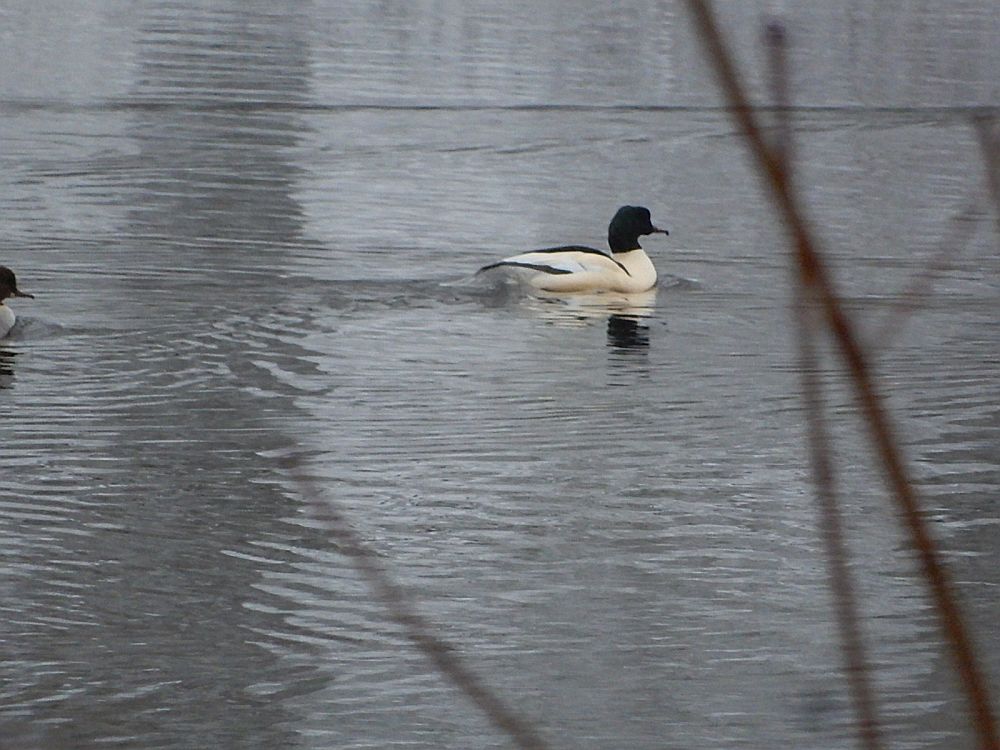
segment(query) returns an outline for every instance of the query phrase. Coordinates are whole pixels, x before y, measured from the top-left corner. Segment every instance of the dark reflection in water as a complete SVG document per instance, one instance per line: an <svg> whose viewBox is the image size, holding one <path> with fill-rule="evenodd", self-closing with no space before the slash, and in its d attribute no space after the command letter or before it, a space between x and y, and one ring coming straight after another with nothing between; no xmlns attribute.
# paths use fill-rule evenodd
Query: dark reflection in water
<svg viewBox="0 0 1000 750"><path fill-rule="evenodd" d="M177 335L177 356L195 373L208 341L214 309L245 316L246 329L252 328L252 312L264 303L280 304L281 284L275 284L275 270L285 266L280 248L298 244L302 226L301 208L291 195L298 171L286 157L303 130L291 110L233 109L225 105L245 98L291 105L304 101L309 75L308 45L298 17L241 3L224 4L207 13L202 6L169 3L150 11L142 35L139 99L157 98L175 105L167 110L137 113L133 131L145 177L135 184L128 233L147 238L177 272L195 272L183 289L170 288L181 311L157 337ZM150 668L182 684L213 685L213 693L227 697L228 710L206 709L201 688L174 702L179 719L171 728L208 741L206 734L241 737L242 746L279 747L294 743L280 695L318 689L313 669L297 670L257 643L277 628L287 632L281 617L246 608L243 603L260 583L260 568L238 552L245 549L249 528L263 535L287 512L285 496L258 481L269 474L257 456L284 443L279 436L254 420L260 410L246 390L208 381L159 404L134 400L121 417L137 425L143 440L162 445L155 462L136 452L133 475L151 477L141 489L147 509L144 523L168 540L183 540L191 518L204 517L203 538L191 552L193 566L179 561L183 546L169 543L157 555L134 548L145 560L123 561L126 567L140 569L152 563L158 584L129 587L128 608L177 626L158 629L147 645L129 657L134 675ZM247 330L211 336L210 360L229 363L237 378ZM202 435L203 452L180 443L170 448L172 434ZM120 615L106 623L110 643L128 636L115 631ZM182 607L163 594L172 590L189 601ZM161 302L154 297L146 321L154 321ZM170 483L168 474L191 479ZM190 642L203 644L196 651L184 647Z"/></svg>
<svg viewBox="0 0 1000 750"><path fill-rule="evenodd" d="M607 326L608 346L613 350L629 352L645 350L650 346L650 332L649 325L642 318L613 314L608 319Z"/></svg>
<svg viewBox="0 0 1000 750"><path fill-rule="evenodd" d="M13 381L14 369L14 361L17 355L15 351L8 349L0 342L0 388L9 387Z"/></svg>
<svg viewBox="0 0 1000 750"><path fill-rule="evenodd" d="M94 403L90 432L104 436L101 454L114 458L116 478L91 499L89 533L75 538L73 551L51 551L54 557L69 556L93 572L76 580L73 609L87 615L80 642L55 649L51 637L20 639L15 652L27 664L48 662L51 676L23 689L19 701L57 699L36 709L35 727L10 730L36 746L56 747L72 738L89 746L127 739L132 746L227 746L235 736L240 747L291 747L295 741L280 696L321 688L314 670L287 663L261 644L276 629L292 633L279 616L243 606L260 582L260 570L246 553L248 538L275 533L288 509L286 496L262 482L270 473L259 455L287 444L280 434L257 420L261 411L242 379L256 371L244 357L261 302L280 305L281 285L274 283L274 269L284 267L279 247L300 245L301 209L291 194L297 173L286 157L302 130L288 109L258 111L225 106L247 96L292 104L303 101L309 78L308 46L296 18L233 2L206 13L201 4L169 3L144 7L135 100L157 99L170 107L136 110L128 136L139 148L125 174L130 210L117 244L100 249L90 260L109 269L102 296L115 306L117 323L130 329L112 341L100 341L97 368L114 379L114 391ZM217 329L219 320L235 316L244 322L228 332ZM277 343L269 345L270 357L280 354Z"/></svg>
<svg viewBox="0 0 1000 750"><path fill-rule="evenodd" d="M201 14L193 8L179 14L172 4L153 14L142 34L142 87L134 96L139 100L150 98L175 105L165 109L139 110L132 135L140 145L139 161L148 177L135 185L131 230L138 236L154 235L178 266L192 265L219 274L251 270L259 262L280 267L281 259L266 252L283 244L294 244L302 229L302 210L291 194L300 169L287 157L304 130L294 110L306 100L309 73L308 47L299 19L282 13L258 15L235 4L229 11ZM232 108L231 104L252 99L246 108ZM249 292L244 296L248 304L260 304ZM284 109L268 109L267 103L287 105Z"/></svg>

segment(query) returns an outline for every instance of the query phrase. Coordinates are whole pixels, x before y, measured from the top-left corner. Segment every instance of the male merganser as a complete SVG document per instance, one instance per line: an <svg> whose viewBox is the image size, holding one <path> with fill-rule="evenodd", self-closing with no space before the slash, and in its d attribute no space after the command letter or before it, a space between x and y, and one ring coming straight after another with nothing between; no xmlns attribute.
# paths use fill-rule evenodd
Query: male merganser
<svg viewBox="0 0 1000 750"><path fill-rule="evenodd" d="M0 338L6 336L16 321L16 317L13 312L3 301L9 297L19 297L34 298L32 294L18 291L15 275L12 270L4 266L0 266Z"/></svg>
<svg viewBox="0 0 1000 750"><path fill-rule="evenodd" d="M609 291L629 293L643 292L652 288L657 281L657 273L651 261L639 244L639 236L657 233L670 234L666 229L659 229L652 224L649 209L637 206L623 206L616 213L609 225L608 240L611 254L593 248L580 246L565 246L532 251L513 256L483 267L478 273L494 269L508 270L519 275L530 285L538 289L554 292Z"/></svg>

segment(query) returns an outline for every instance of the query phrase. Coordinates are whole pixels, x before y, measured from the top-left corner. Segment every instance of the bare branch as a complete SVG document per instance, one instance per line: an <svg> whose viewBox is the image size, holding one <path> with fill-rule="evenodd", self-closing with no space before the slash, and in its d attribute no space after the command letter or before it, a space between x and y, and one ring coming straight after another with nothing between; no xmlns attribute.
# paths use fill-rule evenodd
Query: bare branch
<svg viewBox="0 0 1000 750"><path fill-rule="evenodd" d="M793 310L796 321L796 335L803 402L806 414L808 447L820 517L820 535L824 545L836 619L844 656L844 670L858 722L857 726L860 744L868 750L877 750L882 746L880 729L870 677L871 672L861 631L854 587L848 564L849 553L845 544L831 450L832 443L827 426L822 388L818 374L818 361L815 342L820 330L813 303L813 295L801 272L794 285L795 295ZM782 162L786 179L791 182L793 171L793 146L787 56L787 35L781 23L772 22L767 25L765 34L771 91L778 118L777 138L772 146Z"/></svg>
<svg viewBox="0 0 1000 750"><path fill-rule="evenodd" d="M996 230L1000 237L1000 139L996 132L996 124L993 118L983 115L973 119L982 152L988 189L994 204L994 214Z"/></svg>
<svg viewBox="0 0 1000 750"><path fill-rule="evenodd" d="M898 294L897 300L889 309L875 333L869 337L870 343L877 344L880 351L887 349L899 335L908 319L919 309L932 292L934 281L952 267L954 258L963 251L974 234L981 207L978 200L973 196L959 213L952 216L948 224L948 229L924 268L912 278L905 288Z"/></svg>
<svg viewBox="0 0 1000 750"><path fill-rule="evenodd" d="M934 542L926 525L875 382L853 326L844 311L796 195L791 191L782 162L766 144L710 9L703 0L686 0L732 114L743 130L765 180L770 186L783 220L792 237L794 252L804 283L813 290L849 372L871 437L915 549L967 697L981 749L998 750L998 736L987 687L974 654L973 647Z"/></svg>
<svg viewBox="0 0 1000 750"><path fill-rule="evenodd" d="M408 598L380 563L377 553L363 543L360 537L345 515L296 464L292 473L313 517L324 523L324 527L339 544L342 552L351 559L372 592L382 603L392 620L402 627L406 636L433 664L444 675L472 701L497 728L508 734L518 747L524 750L545 750L547 746L535 729L509 707L471 670L465 665L452 646L434 634L432 625L412 608Z"/></svg>

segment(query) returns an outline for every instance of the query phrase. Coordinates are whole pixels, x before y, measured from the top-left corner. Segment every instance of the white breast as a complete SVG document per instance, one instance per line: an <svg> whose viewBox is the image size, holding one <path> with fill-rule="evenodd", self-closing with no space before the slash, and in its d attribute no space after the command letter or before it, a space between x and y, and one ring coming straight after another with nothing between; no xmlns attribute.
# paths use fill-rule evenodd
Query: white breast
<svg viewBox="0 0 1000 750"><path fill-rule="evenodd" d="M11 309L0 301L0 338L6 336L16 321L16 317Z"/></svg>

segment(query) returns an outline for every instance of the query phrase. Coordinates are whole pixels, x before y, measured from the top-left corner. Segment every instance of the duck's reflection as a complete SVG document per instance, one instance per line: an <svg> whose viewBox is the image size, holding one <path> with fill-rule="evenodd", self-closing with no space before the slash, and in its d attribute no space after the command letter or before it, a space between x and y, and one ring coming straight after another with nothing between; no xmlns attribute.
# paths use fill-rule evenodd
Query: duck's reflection
<svg viewBox="0 0 1000 750"><path fill-rule="evenodd" d="M14 372L14 359L16 356L16 352L12 351L0 344L0 390L10 386L13 380Z"/></svg>
<svg viewBox="0 0 1000 750"><path fill-rule="evenodd" d="M644 292L631 294L617 293L567 294L563 295L541 292L529 298L527 304L542 317L555 323L569 324L603 319L611 315L616 315L635 318L649 318L654 312L656 296L656 288Z"/></svg>
<svg viewBox="0 0 1000 750"><path fill-rule="evenodd" d="M624 352L648 349L650 342L649 327L639 317L613 314L608 318L607 327L607 334L608 346L613 350Z"/></svg>
<svg viewBox="0 0 1000 750"><path fill-rule="evenodd" d="M607 320L607 342L610 350L617 353L644 351L650 347L650 327L644 322L653 315L657 291L653 289L636 294L608 293L561 295L538 295L529 299L528 304L534 312L544 319L557 325L574 327L593 324L602 320Z"/></svg>

